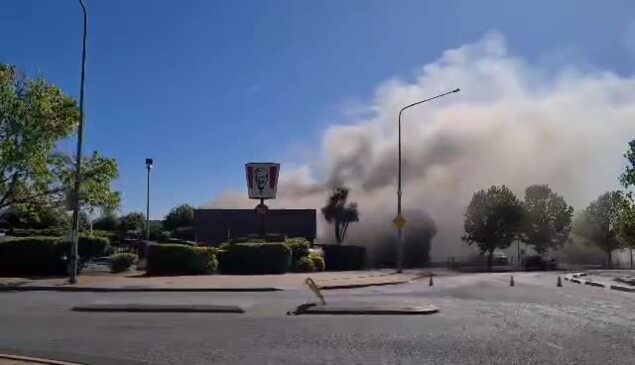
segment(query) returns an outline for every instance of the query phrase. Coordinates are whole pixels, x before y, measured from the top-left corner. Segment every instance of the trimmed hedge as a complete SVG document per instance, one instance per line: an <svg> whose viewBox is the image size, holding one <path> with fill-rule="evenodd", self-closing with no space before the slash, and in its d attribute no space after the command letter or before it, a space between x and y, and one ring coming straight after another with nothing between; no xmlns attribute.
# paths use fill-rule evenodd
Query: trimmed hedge
<svg viewBox="0 0 635 365"><path fill-rule="evenodd" d="M78 241L78 253L82 261L84 261L91 259L89 258L105 256L110 248L110 240L105 237L81 235Z"/></svg>
<svg viewBox="0 0 635 365"><path fill-rule="evenodd" d="M70 232L70 228L60 228L38 229L23 229L15 228L9 231L8 234L15 237L58 237L67 236Z"/></svg>
<svg viewBox="0 0 635 365"><path fill-rule="evenodd" d="M110 262L110 268L112 273L117 273L129 270L131 266L135 263L136 259L136 255L128 253L122 253L113 255L109 258Z"/></svg>
<svg viewBox="0 0 635 365"><path fill-rule="evenodd" d="M325 264L326 264L326 270L333 271L341 271L360 270L364 268L366 263L366 248L362 246L346 245L324 245L323 248Z"/></svg>
<svg viewBox="0 0 635 365"><path fill-rule="evenodd" d="M291 260L291 251L288 246L283 243L231 243L222 245L218 254L219 268L220 274L283 274L288 270Z"/></svg>
<svg viewBox="0 0 635 365"><path fill-rule="evenodd" d="M243 237L238 237L230 239L228 243L277 243L284 242L288 237L284 234L273 233L265 234L264 238L259 234L253 234Z"/></svg>
<svg viewBox="0 0 635 365"><path fill-rule="evenodd" d="M316 254L312 254L308 256L313 262L315 269L315 271L320 272L325 270L325 262L322 256Z"/></svg>
<svg viewBox="0 0 635 365"><path fill-rule="evenodd" d="M24 237L22 238L13 238L0 241L0 275L6 276L25 275L65 275L67 272L68 243L60 241L58 237Z"/></svg>
<svg viewBox="0 0 635 365"><path fill-rule="evenodd" d="M146 270L149 275L192 275L209 274L215 271L217 264L215 256L216 249L205 247L192 247L187 245L175 244L152 244L147 246L146 250L147 256L147 263Z"/></svg>

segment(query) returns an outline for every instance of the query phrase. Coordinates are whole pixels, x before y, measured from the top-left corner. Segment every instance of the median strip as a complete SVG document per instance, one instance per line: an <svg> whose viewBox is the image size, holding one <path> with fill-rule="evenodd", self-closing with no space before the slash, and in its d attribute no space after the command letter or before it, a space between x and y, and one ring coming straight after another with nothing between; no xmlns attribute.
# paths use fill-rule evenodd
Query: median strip
<svg viewBox="0 0 635 365"><path fill-rule="evenodd" d="M305 314L322 315L424 315L436 313L440 310L436 307L428 304L416 305L384 304L364 304L360 303L340 304L326 304L322 305L313 303L298 306L294 311L287 314L301 315Z"/></svg>

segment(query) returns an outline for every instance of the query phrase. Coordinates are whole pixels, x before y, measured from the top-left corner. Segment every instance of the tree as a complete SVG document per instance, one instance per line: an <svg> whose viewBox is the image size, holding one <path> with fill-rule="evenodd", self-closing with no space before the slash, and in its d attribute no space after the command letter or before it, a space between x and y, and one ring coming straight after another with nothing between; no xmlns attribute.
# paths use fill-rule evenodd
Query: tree
<svg viewBox="0 0 635 365"><path fill-rule="evenodd" d="M622 242L629 250L630 256L630 268L633 269L633 251L635 248L635 202L631 199L624 199L618 226L619 235Z"/></svg>
<svg viewBox="0 0 635 365"><path fill-rule="evenodd" d="M144 228L145 222L145 215L140 212L131 212L126 215L122 216L119 221L119 227L122 232L141 230Z"/></svg>
<svg viewBox="0 0 635 365"><path fill-rule="evenodd" d="M624 187L628 189L630 187L635 187L635 139L629 142L629 148L623 156L628 160L628 164L625 168L625 170L620 177L620 181Z"/></svg>
<svg viewBox="0 0 635 365"><path fill-rule="evenodd" d="M566 203L563 197L555 193L546 185L532 185L527 188L525 192L525 199L523 203L524 213L520 239L527 244L532 246L540 254L546 253L549 249L561 247L566 241L570 231L573 212L573 208Z"/></svg>
<svg viewBox="0 0 635 365"><path fill-rule="evenodd" d="M347 203L349 191L348 188L342 187L334 189L328 200L327 205L322 208L322 212L325 219L328 223L333 223L336 241L340 244L344 241L347 229L350 223L359 221L359 216L357 206L355 202Z"/></svg>
<svg viewBox="0 0 635 365"><path fill-rule="evenodd" d="M461 238L470 245L476 243L482 255L487 253L487 265L491 270L494 250L498 248L503 249L509 247L519 233L523 216L523 210L521 202L508 188L504 186L491 186L487 191L481 190L475 193L465 213L464 231L465 235Z"/></svg>
<svg viewBox="0 0 635 365"><path fill-rule="evenodd" d="M189 227L193 226L194 208L190 205L186 204L182 204L172 209L166 216L163 221L163 225L164 229L171 231L181 227Z"/></svg>
<svg viewBox="0 0 635 365"><path fill-rule="evenodd" d="M72 189L74 180L72 158L56 150L57 144L74 133L74 129L79 118L79 111L76 103L71 97L63 94L60 89L42 78L32 79L21 76L15 67L0 64L0 209L21 204L37 204L43 199L62 205ZM110 192L110 183L118 174L115 160L105 158L95 153L90 159L84 160L82 198L92 204L97 201L101 205L104 201L104 195L110 195L108 205L118 205L118 199L112 199L119 194Z"/></svg>
<svg viewBox="0 0 635 365"><path fill-rule="evenodd" d="M102 213L102 215L93 221L93 225L95 229L107 231L113 231L117 230L118 226L118 219L114 213L109 211Z"/></svg>
<svg viewBox="0 0 635 365"><path fill-rule="evenodd" d="M612 264L612 259L611 255L612 251L621 247L622 242L619 236L619 226L625 202L625 198L622 192L618 191L611 191L601 195L586 208L584 212L580 217L580 221L576 223L574 233L584 238L604 251L607 256L608 267L611 268Z"/></svg>

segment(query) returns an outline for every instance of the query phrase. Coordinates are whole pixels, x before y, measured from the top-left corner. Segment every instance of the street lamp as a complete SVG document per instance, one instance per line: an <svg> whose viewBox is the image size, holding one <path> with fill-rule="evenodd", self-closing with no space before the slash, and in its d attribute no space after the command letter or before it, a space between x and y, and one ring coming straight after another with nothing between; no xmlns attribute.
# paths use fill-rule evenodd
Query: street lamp
<svg viewBox="0 0 635 365"><path fill-rule="evenodd" d="M149 223L150 201L150 170L152 169L153 165L153 159L149 158L146 158L145 163L146 163L147 175L147 185L146 218L146 240L150 240L150 227Z"/></svg>
<svg viewBox="0 0 635 365"><path fill-rule="evenodd" d="M78 133L76 157L75 170L75 181L73 193L73 210L71 234L71 253L70 264L69 283L74 284L77 282L76 273L77 275L78 247L79 225L80 195L81 181L81 164L83 136L83 126L84 116L83 112L84 90L85 70L87 31L87 16L85 4L83 0L79 0L83 14L83 29L82 52L81 68L80 87L79 110L79 116Z"/></svg>
<svg viewBox="0 0 635 365"><path fill-rule="evenodd" d="M401 273L403 269L403 246L404 246L402 229L406 222L405 218L402 215L401 205L402 189L402 169L401 134L401 116L404 110L414 106L454 93L457 93L461 90L458 88L453 90L433 97L410 104L401 109L398 116L398 180L397 203L397 215L393 221L398 229L398 243L397 272Z"/></svg>

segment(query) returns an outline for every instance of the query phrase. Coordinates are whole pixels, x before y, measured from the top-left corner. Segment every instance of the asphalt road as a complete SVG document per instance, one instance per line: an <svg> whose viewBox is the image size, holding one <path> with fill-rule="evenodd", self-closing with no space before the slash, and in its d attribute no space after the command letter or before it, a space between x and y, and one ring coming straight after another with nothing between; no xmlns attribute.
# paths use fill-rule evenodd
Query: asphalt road
<svg viewBox="0 0 635 365"><path fill-rule="evenodd" d="M556 288L556 273L523 273L515 275L516 287L509 287L509 274L473 274L436 277L433 288L424 280L405 285L348 290L327 291L326 296L329 302L400 303L430 303L440 308L440 313L423 316L290 316L285 313L298 305L314 299L308 290L267 293L137 293L60 293L42 292L0 293L0 351L95 364L422 364L633 364L635 360L635 295L563 282L564 288ZM247 310L245 314L85 313L69 311L73 305L96 303L133 303L238 304Z"/></svg>

